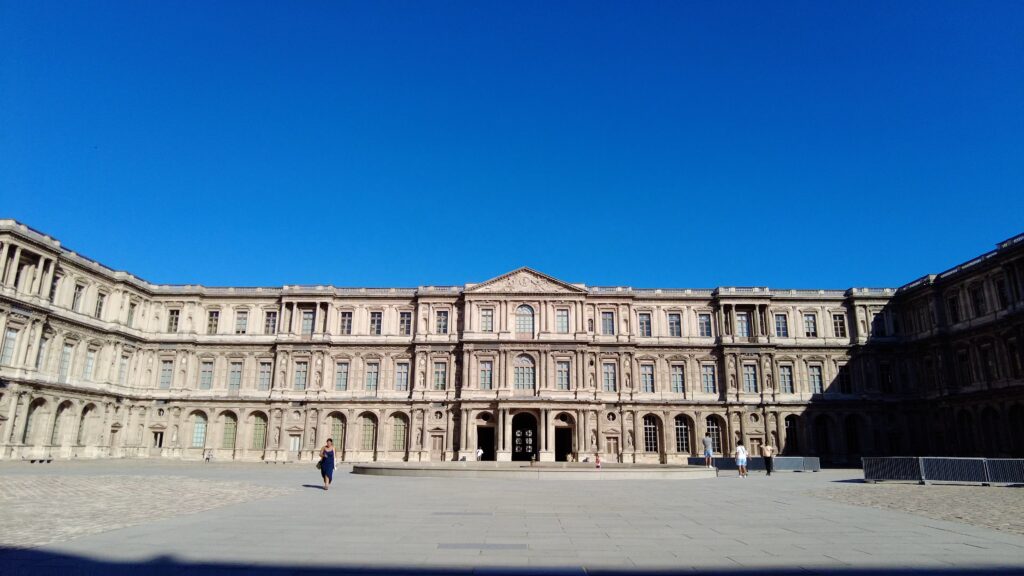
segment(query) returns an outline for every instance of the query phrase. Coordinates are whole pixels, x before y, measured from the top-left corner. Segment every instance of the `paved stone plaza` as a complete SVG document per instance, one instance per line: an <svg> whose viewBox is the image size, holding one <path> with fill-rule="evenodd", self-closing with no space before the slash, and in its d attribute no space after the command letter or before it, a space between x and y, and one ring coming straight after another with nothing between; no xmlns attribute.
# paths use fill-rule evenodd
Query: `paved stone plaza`
<svg viewBox="0 0 1024 576"><path fill-rule="evenodd" d="M1006 487L871 485L855 482L859 471L754 475L745 480L725 471L720 478L678 481L590 482L367 477L351 475L339 468L334 489L323 493L316 470L308 465L210 464L157 461L86 461L43 465L0 463L0 573L6 575L48 573L185 573L223 571L252 574L319 573L329 568L368 573L457 571L502 567L515 570L548 568L571 572L666 570L742 571L749 568L791 569L821 573L856 569L890 571L994 569L1024 573L1024 528L1014 517L1024 510L1024 490Z"/></svg>

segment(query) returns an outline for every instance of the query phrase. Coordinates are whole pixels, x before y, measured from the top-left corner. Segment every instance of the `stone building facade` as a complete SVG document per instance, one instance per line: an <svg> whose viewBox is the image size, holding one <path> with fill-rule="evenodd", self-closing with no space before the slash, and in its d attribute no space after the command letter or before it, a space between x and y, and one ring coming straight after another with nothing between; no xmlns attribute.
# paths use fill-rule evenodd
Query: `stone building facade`
<svg viewBox="0 0 1024 576"><path fill-rule="evenodd" d="M711 433L718 453L729 454L740 440L754 449L768 441L792 454L815 454L839 462L861 455L929 451L1019 453L1023 450L1021 352L1024 299L1024 235L1002 244L995 252L944 274L925 278L899 289L779 290L765 288L645 289L573 285L524 267L479 284L409 288L344 288L329 286L230 288L152 284L74 253L54 239L12 220L0 220L0 458L166 457L281 461L313 458L326 438L333 437L343 461L473 459L478 446L486 459L560 461L601 455L607 462L681 462L698 453L701 436ZM957 294L960 315L950 319L947 304ZM988 305L976 305L979 284ZM967 373L959 364L966 349Z"/></svg>

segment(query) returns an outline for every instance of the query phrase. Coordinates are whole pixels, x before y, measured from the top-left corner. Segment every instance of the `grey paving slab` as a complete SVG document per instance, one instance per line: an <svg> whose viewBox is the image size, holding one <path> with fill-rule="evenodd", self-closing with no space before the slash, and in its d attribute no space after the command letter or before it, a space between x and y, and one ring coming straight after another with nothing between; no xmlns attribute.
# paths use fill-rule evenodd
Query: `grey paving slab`
<svg viewBox="0 0 1024 576"><path fill-rule="evenodd" d="M0 546L19 545L11 525L48 543L32 548L30 558L0 550L0 566L31 574L34 566L76 566L86 573L144 567L143 572L163 571L210 572L227 567L258 576L332 568L360 573L468 569L534 570L540 567L595 571L790 569L812 573L852 569L907 569L1000 567L1024 572L1024 535L887 508L846 504L847 496L820 497L820 492L858 486L840 482L857 476L855 470L817 473L678 481L643 481L642 491L630 482L591 482L370 477L350 475L339 469L331 492L304 486L316 483L315 472L305 466L118 461L63 463L42 467L0 462L0 504L5 514L0 527ZM55 506L66 512L56 534L41 517ZM999 502L1013 502L1014 495L1000 495ZM115 509L117 516L104 517L104 509Z"/></svg>

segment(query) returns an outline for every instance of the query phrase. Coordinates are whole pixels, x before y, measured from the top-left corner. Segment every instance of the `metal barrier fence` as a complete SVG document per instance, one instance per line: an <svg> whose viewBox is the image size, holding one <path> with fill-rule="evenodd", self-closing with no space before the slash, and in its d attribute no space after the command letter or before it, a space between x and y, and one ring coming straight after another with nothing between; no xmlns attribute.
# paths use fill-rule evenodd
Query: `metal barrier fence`
<svg viewBox="0 0 1024 576"><path fill-rule="evenodd" d="M987 484L996 483L1024 483L1024 459L955 458L951 457L864 457L862 461L865 480L870 481L894 480L899 481L916 481L923 484L930 482L951 482Z"/></svg>
<svg viewBox="0 0 1024 576"><path fill-rule="evenodd" d="M820 471L820 459L816 457L800 457L776 456L773 463L775 471L808 471L815 472ZM717 469L732 470L737 469L735 458L729 457L713 457L713 464ZM765 470L763 457L749 457L747 469L751 471L761 471ZM688 465L703 465L705 461L703 457L688 457Z"/></svg>

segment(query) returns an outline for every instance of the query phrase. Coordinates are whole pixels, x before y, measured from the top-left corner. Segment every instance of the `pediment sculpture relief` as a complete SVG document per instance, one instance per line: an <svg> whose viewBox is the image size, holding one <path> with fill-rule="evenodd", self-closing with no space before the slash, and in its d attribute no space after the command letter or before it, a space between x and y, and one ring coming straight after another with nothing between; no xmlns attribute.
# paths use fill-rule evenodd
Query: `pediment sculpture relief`
<svg viewBox="0 0 1024 576"><path fill-rule="evenodd" d="M569 291L566 287L550 281L528 272L522 271L480 287L478 292L491 293L549 293L553 292L564 293Z"/></svg>

